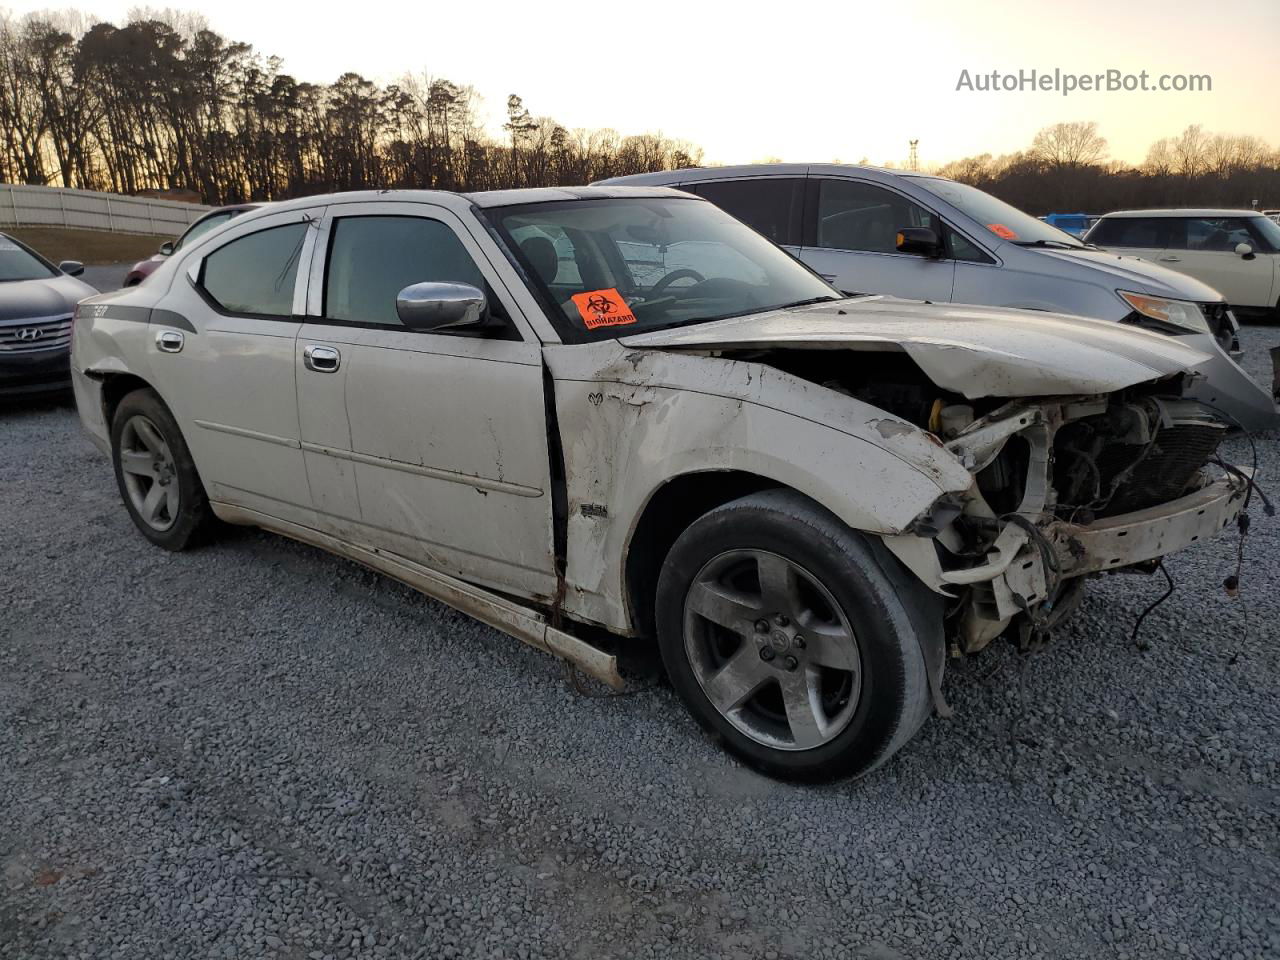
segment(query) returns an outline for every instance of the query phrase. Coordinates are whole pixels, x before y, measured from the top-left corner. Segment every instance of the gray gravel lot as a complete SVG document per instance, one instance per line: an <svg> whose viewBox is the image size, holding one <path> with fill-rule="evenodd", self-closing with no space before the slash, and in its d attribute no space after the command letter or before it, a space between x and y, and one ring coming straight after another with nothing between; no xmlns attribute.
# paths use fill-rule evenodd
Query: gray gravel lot
<svg viewBox="0 0 1280 960"><path fill-rule="evenodd" d="M1235 536L1224 536L1170 561L1180 589L1147 620L1145 654L1127 641L1136 611L1160 593L1164 581L1125 575L1099 581L1054 646L1022 664L1005 647L950 666L945 688L956 718L932 721L896 761L864 782L812 789L777 784L747 772L706 741L663 685L620 700L577 696L554 661L363 569L271 535L239 530L201 551L172 556L146 544L120 506L108 465L81 434L70 406L28 403L0 415L0 957L694 957L793 958L1280 957L1280 524L1255 505L1241 600L1228 600L1220 584L1234 566ZM1280 499L1280 447L1274 434L1259 441L1263 475ZM1251 328L1244 335L1255 375L1280 330Z"/></svg>

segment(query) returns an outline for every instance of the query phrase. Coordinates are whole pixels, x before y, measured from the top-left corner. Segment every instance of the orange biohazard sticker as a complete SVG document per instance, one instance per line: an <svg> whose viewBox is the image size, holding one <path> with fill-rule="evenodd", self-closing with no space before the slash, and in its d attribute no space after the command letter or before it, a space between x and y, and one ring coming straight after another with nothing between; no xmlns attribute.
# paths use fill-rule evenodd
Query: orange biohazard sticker
<svg viewBox="0 0 1280 960"><path fill-rule="evenodd" d="M1000 238L1007 240L1015 240L1019 237L1016 232L1004 225L999 223L987 224L988 229Z"/></svg>
<svg viewBox="0 0 1280 960"><path fill-rule="evenodd" d="M602 327L635 324L636 318L623 298L614 287L572 295L572 299L587 329L592 330Z"/></svg>

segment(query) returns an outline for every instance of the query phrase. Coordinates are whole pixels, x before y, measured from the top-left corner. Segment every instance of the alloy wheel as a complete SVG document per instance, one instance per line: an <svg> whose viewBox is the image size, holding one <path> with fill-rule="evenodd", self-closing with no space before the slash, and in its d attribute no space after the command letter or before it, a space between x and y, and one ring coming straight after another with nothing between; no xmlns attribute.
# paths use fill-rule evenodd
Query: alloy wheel
<svg viewBox="0 0 1280 960"><path fill-rule="evenodd" d="M768 747L785 750L810 750L832 740L848 727L857 709L863 681L858 642L844 612L822 583L800 565L780 555L762 550L733 550L709 559L694 579L686 595L684 618L684 649L700 687L719 713L741 733Z"/></svg>
<svg viewBox="0 0 1280 960"><path fill-rule="evenodd" d="M180 507L179 481L172 453L162 434L149 418L139 414L130 418L125 424L120 434L119 459L125 487L135 511L148 526L159 532L167 531L177 521Z"/></svg>

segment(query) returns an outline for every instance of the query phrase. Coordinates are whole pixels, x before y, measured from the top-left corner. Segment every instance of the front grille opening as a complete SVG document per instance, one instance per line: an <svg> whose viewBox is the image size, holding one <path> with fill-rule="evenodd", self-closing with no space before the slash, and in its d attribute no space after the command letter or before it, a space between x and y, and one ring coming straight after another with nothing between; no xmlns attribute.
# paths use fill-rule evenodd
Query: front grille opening
<svg viewBox="0 0 1280 960"><path fill-rule="evenodd" d="M1059 430L1054 445L1054 484L1058 494L1058 516L1080 523L1161 505L1197 489L1202 469L1214 454L1226 433L1225 425L1203 417L1182 417L1167 423L1155 404L1116 404L1105 413L1066 424Z"/></svg>

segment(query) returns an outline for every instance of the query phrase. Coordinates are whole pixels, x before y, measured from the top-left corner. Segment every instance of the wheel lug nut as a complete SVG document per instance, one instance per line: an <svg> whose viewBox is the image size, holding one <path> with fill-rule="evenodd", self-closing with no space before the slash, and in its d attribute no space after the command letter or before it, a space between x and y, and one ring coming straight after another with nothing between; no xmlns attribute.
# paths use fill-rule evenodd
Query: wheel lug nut
<svg viewBox="0 0 1280 960"><path fill-rule="evenodd" d="M754 625L756 632L765 633L769 631L769 625L766 619L761 618L756 621Z"/></svg>
<svg viewBox="0 0 1280 960"><path fill-rule="evenodd" d="M778 626L786 627L789 623L789 618L784 614L778 614L775 619Z"/></svg>
<svg viewBox="0 0 1280 960"><path fill-rule="evenodd" d="M788 670L795 670L798 666L798 660L793 656L788 656L785 661Z"/></svg>
<svg viewBox="0 0 1280 960"><path fill-rule="evenodd" d="M805 649L805 640L802 636L798 635L793 638L792 645L798 649Z"/></svg>
<svg viewBox="0 0 1280 960"><path fill-rule="evenodd" d="M775 653L771 647L766 646L761 648L760 653L760 658L764 661L768 662L774 660Z"/></svg>

